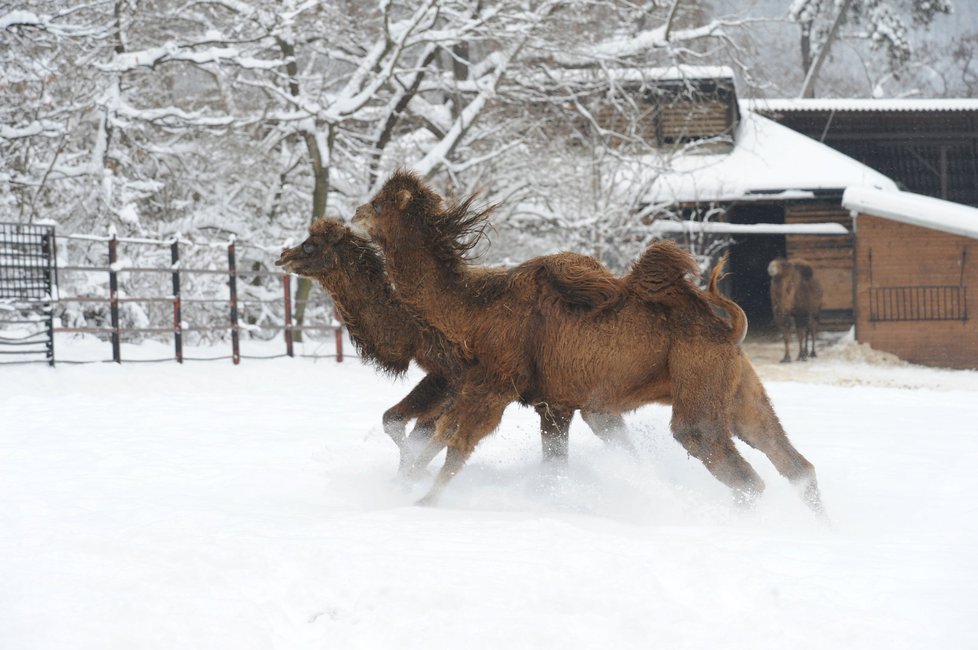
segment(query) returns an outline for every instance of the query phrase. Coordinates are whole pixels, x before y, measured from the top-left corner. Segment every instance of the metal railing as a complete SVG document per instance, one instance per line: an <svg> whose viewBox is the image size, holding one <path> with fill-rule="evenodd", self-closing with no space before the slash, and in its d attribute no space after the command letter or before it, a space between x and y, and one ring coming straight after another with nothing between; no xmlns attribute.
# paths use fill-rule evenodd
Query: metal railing
<svg viewBox="0 0 978 650"><path fill-rule="evenodd" d="M870 287L870 322L896 321L955 320L968 321L967 310L966 287L961 285L919 285L909 286Z"/></svg>
<svg viewBox="0 0 978 650"><path fill-rule="evenodd" d="M335 313L328 319L329 324L296 324L294 314L299 305L326 305L325 295L322 299L297 300L293 297L291 276L282 272L258 269L238 270L238 246L233 240L225 244L199 243L176 239L172 241L79 235L56 236L58 242L81 242L91 246L106 246L107 263L60 265L56 270L61 277L51 303L57 309L72 305L99 305L108 308L108 322L104 325L61 326L49 323L51 338L55 334L93 334L105 338L111 349L111 361L123 362L122 345L125 335L163 337L172 337L173 356L165 359L125 359L126 361L203 360L230 359L237 365L242 358L271 358L296 355L295 346L298 333L331 332L335 340L335 354L302 355L344 361L343 328ZM187 357L184 352L184 336L189 333L230 335L230 354L213 357ZM172 290L169 294L130 296L120 292L120 278L128 274L156 274L169 277ZM163 323L123 326L120 309L128 302L143 305L171 305L172 318ZM226 247L226 266L222 268L206 268L184 267L181 257L182 247L189 246ZM169 266L128 264L119 257L120 244L169 248ZM241 332L282 335L283 352L275 355L241 355ZM213 276L226 278L227 294L221 297L184 296L183 281L197 276ZM64 295L73 284L65 279L72 274L104 274L108 295ZM237 285L241 276L281 284L281 293L279 298L258 298L242 296ZM273 304L282 317L280 322L251 324L241 322L241 307ZM194 305L222 306L223 317L203 324L190 324L185 321L186 309ZM252 247L263 251L271 257L270 251L261 247ZM7 304L7 309L15 309L17 304ZM21 358L13 363L29 363ZM77 363L57 358L58 362Z"/></svg>

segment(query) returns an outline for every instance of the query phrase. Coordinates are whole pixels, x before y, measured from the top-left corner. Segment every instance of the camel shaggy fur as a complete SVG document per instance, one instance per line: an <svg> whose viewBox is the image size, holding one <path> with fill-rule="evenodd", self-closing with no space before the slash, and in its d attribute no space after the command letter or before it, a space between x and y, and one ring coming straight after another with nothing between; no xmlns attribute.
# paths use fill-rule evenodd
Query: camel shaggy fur
<svg viewBox="0 0 978 650"><path fill-rule="evenodd" d="M776 257L768 266L768 273L771 277L770 292L771 301L775 322L782 331L785 349L782 363L790 362L790 333L793 326L796 331L799 346L798 361L804 361L810 356L815 358L815 339L822 300L822 289L811 265L801 258L788 259Z"/></svg>
<svg viewBox="0 0 978 650"><path fill-rule="evenodd" d="M287 271L316 280L331 296L361 357L393 376L403 374L413 359L428 374L399 402L383 414L383 429L399 447L402 472L410 463L416 450L434 433L436 420L455 393L454 381L472 361L466 358L461 349L405 308L395 297L385 274L381 257L368 241L356 235L343 223L334 219L320 219L311 225L308 238L297 246L284 250L276 263ZM550 460L567 460L567 432L573 412L538 407L544 458ZM584 411L581 416L599 437L633 452L621 415ZM410 437L405 435L407 422L418 419ZM488 275L501 272L484 268L480 272Z"/></svg>
<svg viewBox="0 0 978 650"><path fill-rule="evenodd" d="M447 204L413 172L395 172L371 201L357 209L355 220L384 249L386 269L401 300L479 362L464 369L452 407L438 420L436 434L418 460L422 467L446 444L446 461L424 503L432 503L446 483L461 469L479 441L497 427L507 404L516 400L560 410L591 409L603 412L624 412L650 402L671 402L673 436L740 500L751 501L763 491L763 481L734 447L732 434L764 452L785 477L800 485L809 506L823 511L813 466L791 445L751 365L739 345L747 325L742 310L716 291L716 271L706 292L689 279L697 269L689 253L668 242L655 242L626 275L617 278L590 258L569 253L535 258L491 278L474 270L464 257L491 210L472 211L473 196L457 204ZM559 274L574 281L555 283L553 268L575 270ZM727 312L730 322L715 313L716 307Z"/></svg>

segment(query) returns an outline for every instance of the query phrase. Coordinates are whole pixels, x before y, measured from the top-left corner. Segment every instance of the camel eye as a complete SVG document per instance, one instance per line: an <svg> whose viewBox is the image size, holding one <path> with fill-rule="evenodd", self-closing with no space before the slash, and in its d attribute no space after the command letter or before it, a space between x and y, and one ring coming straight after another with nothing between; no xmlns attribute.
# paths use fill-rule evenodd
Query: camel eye
<svg viewBox="0 0 978 650"><path fill-rule="evenodd" d="M303 243L301 248L303 253L310 255L316 252L316 246L310 242L307 241Z"/></svg>
<svg viewBox="0 0 978 650"><path fill-rule="evenodd" d="M381 202L376 200L371 203L371 206L374 212L378 214L381 212Z"/></svg>

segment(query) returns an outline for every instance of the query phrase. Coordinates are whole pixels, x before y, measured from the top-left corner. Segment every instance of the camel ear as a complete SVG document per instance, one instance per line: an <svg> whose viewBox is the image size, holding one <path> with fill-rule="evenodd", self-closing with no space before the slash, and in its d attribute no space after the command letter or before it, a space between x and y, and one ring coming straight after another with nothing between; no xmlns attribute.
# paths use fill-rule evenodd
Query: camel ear
<svg viewBox="0 0 978 650"><path fill-rule="evenodd" d="M404 189L398 192L396 198L396 205L398 206L398 210L402 211L406 209L412 200L412 196L409 190Z"/></svg>

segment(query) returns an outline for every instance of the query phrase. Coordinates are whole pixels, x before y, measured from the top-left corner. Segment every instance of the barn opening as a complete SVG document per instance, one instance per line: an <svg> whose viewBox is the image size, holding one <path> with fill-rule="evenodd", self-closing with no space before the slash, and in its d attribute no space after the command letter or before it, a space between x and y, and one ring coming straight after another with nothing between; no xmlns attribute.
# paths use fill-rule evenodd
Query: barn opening
<svg viewBox="0 0 978 650"><path fill-rule="evenodd" d="M756 334L766 334L774 330L773 315L770 303L770 278L767 272L768 265L773 258L786 256L786 239L784 234L735 234L734 242L729 248L729 258L728 267L730 274L727 279L726 291L743 309L749 320L749 331ZM731 207L726 216L730 224L785 224L785 213L783 205L771 204L742 204Z"/></svg>

